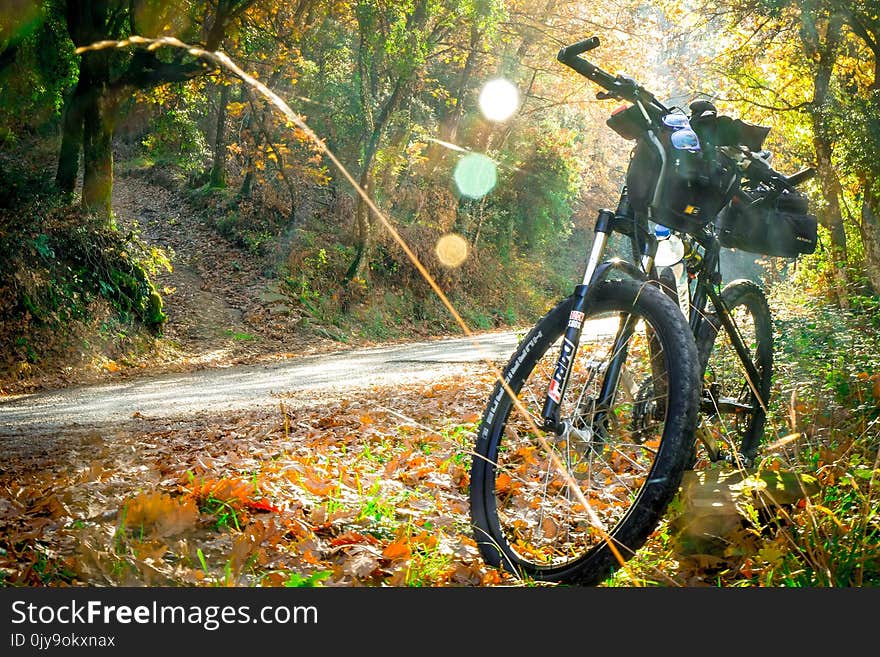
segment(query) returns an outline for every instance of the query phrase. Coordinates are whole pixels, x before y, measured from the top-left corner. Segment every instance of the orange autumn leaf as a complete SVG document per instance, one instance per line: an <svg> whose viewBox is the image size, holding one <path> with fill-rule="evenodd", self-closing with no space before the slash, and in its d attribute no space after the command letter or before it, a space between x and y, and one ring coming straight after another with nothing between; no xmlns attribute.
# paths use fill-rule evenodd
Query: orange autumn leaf
<svg viewBox="0 0 880 657"><path fill-rule="evenodd" d="M277 507L271 504L265 500L260 500L258 501L247 501L245 505L248 509L254 510L274 512L280 512L281 510Z"/></svg>
<svg viewBox="0 0 880 657"><path fill-rule="evenodd" d="M303 561L308 564L313 565L321 563L320 557L313 551L308 549L303 552L302 557Z"/></svg>
<svg viewBox="0 0 880 657"><path fill-rule="evenodd" d="M397 470L400 464L400 457L394 457L386 464L383 472L385 477L391 477L393 473Z"/></svg>
<svg viewBox="0 0 880 657"><path fill-rule="evenodd" d="M208 478L194 480L188 495L200 504L211 498L224 502L238 508L246 506L255 490L254 484L249 480L237 478L224 478L218 479Z"/></svg>
<svg viewBox="0 0 880 657"><path fill-rule="evenodd" d="M166 537L175 535L195 525L198 518L198 510L193 500L185 498L176 499L165 493L154 492L139 495L133 498L120 510L119 519L121 526L145 537Z"/></svg>
<svg viewBox="0 0 880 657"><path fill-rule="evenodd" d="M501 584L501 579L500 575L497 570L488 570L483 574L482 581L483 586L493 586Z"/></svg>
<svg viewBox="0 0 880 657"><path fill-rule="evenodd" d="M385 559L393 560L408 559L411 555L411 550L408 541L404 539L401 539L391 543L383 550L382 555Z"/></svg>

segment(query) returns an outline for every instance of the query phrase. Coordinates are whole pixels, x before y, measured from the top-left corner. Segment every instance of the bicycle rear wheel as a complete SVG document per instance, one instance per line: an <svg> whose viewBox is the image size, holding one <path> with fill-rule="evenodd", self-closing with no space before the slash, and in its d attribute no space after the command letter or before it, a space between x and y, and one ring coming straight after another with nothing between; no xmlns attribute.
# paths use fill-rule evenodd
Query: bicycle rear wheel
<svg viewBox="0 0 880 657"><path fill-rule="evenodd" d="M773 342L771 313L765 295L759 286L748 280L736 280L726 285L721 294L721 298L730 315L758 373L757 381L750 381L727 332L722 326L716 310L708 315L697 336L697 345L703 377L704 390L693 467L700 468L708 461L724 460L748 467L755 459L763 437L771 386L773 363Z"/></svg>
<svg viewBox="0 0 880 657"><path fill-rule="evenodd" d="M561 433L542 431L541 413L573 302L570 297L554 307L524 338L505 369L504 378L510 389L498 382L491 395L480 426L471 471L470 505L474 535L485 562L533 580L590 585L599 583L633 554L656 528L678 487L688 456L692 453L699 398L699 373L696 346L685 319L675 304L655 286L628 280L601 283L587 310L582 338L573 362L569 382L560 404ZM606 381L617 383L613 397L600 394ZM618 331L624 326L632 330L628 337ZM509 392L514 393L521 405L516 405Z"/></svg>

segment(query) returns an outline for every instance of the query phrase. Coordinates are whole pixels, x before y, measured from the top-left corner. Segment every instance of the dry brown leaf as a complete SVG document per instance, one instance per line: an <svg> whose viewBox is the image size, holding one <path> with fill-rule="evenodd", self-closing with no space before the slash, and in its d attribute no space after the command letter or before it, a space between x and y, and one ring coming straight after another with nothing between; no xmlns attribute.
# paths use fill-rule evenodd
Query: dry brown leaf
<svg viewBox="0 0 880 657"><path fill-rule="evenodd" d="M361 579L369 576L380 567L379 556L375 551L367 546L354 546L348 553L343 565L343 573Z"/></svg>
<svg viewBox="0 0 880 657"><path fill-rule="evenodd" d="M299 481L306 490L321 497L325 497L331 495L335 487L335 483L327 480L318 480L311 476L300 477Z"/></svg>
<svg viewBox="0 0 880 657"><path fill-rule="evenodd" d="M332 539L330 542L331 547L336 547L369 543L374 545L378 544L378 540L374 537L368 534L363 534L353 531L348 531Z"/></svg>

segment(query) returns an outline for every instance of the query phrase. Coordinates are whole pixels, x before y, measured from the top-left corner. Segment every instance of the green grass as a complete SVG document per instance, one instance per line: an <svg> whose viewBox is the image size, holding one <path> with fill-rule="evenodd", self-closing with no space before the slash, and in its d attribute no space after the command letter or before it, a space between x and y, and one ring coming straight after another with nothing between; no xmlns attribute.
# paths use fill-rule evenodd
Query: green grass
<svg viewBox="0 0 880 657"><path fill-rule="evenodd" d="M234 341L249 342L254 341L259 339L258 337L248 333L240 332L235 331L231 329L227 329L224 333L226 336L231 337Z"/></svg>

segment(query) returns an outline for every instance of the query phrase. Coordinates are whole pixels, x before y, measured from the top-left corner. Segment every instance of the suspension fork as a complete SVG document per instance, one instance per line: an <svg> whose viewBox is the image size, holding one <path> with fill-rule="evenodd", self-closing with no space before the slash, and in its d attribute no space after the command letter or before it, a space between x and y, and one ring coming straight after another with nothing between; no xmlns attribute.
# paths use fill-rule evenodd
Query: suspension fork
<svg viewBox="0 0 880 657"><path fill-rule="evenodd" d="M644 239L642 269L626 261L616 258L602 262L610 233L621 226L621 221L628 221L632 218L620 214L620 206L617 214L609 210L600 210L595 229L595 237L582 282L575 288L572 306L555 370L548 387L542 412L543 426L545 430L561 434L565 427L560 424L559 417L560 404L567 388L583 329L587 309L596 286L600 283L614 270L620 270L638 280L647 280L646 272L651 272L656 251L656 239ZM609 408L616 393L623 364L626 358L626 346L634 330L635 322L632 315L627 315L619 328L614 343L614 350L600 392L600 408ZM630 229L625 224L619 232L626 232Z"/></svg>
<svg viewBox="0 0 880 657"><path fill-rule="evenodd" d="M596 223L594 240L581 285L575 287L573 301L556 366L547 391L542 412L544 429L561 435L562 429L559 422L559 410L562 398L567 387L583 328L586 311L595 277L600 267L612 228L614 216L610 210L600 210Z"/></svg>

